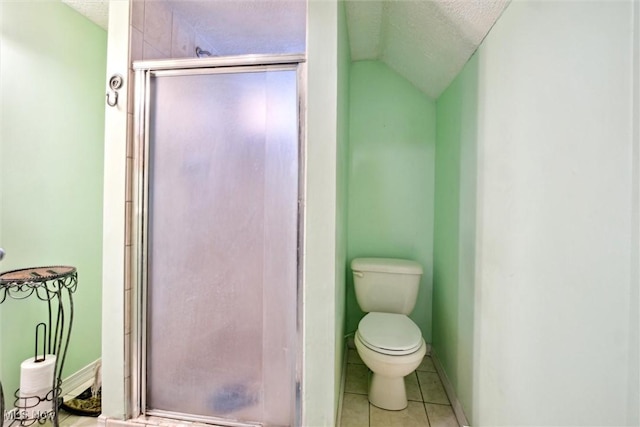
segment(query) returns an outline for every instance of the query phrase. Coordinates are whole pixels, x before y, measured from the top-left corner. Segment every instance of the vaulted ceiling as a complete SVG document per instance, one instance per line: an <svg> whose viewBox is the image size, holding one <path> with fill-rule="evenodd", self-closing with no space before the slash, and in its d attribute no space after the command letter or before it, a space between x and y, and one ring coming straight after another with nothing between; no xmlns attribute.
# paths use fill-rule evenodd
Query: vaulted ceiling
<svg viewBox="0 0 640 427"><path fill-rule="evenodd" d="M380 60L430 97L437 98L455 77L482 41L510 0L346 0L347 23L352 60ZM171 0L169 4L182 15L191 19L195 28L203 29L212 28L217 38L211 45L220 47L218 54L225 54L225 43L231 43L229 49L243 38L250 44L261 37L259 31L269 31L270 43L282 43L285 47L290 45L291 34L304 33L304 10L303 2L295 0L235 0L231 2L220 0L193 1ZM106 30L108 14L108 0L62 0ZM247 12L262 19L254 19L250 25L237 25L247 23ZM207 4L215 8L215 13L206 13ZM234 41L229 41L228 34L235 34ZM237 31L244 26L246 34ZM281 24L274 26L275 20Z"/></svg>
<svg viewBox="0 0 640 427"><path fill-rule="evenodd" d="M408 80L430 97L437 98L459 72L482 41L507 5L510 0L401 0L373 1L353 0L346 3L347 20L352 60L378 59Z"/></svg>

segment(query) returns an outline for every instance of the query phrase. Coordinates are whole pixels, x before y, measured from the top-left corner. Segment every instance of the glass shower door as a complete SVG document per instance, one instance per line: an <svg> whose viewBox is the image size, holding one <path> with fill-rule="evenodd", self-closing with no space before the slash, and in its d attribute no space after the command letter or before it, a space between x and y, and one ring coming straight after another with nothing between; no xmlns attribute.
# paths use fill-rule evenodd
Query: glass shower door
<svg viewBox="0 0 640 427"><path fill-rule="evenodd" d="M295 418L298 207L298 104L296 68L281 66L210 69L157 71L150 74L148 89L148 167L146 321L144 369L146 389L143 393L147 413L182 418L198 417L289 426Z"/></svg>

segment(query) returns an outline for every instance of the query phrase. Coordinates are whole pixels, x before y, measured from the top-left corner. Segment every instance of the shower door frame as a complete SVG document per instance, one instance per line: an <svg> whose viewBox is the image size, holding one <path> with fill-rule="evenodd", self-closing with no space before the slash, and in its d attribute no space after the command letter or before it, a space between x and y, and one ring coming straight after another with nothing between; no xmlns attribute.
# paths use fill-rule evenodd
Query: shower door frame
<svg viewBox="0 0 640 427"><path fill-rule="evenodd" d="M305 55L247 55L194 59L137 61L132 64L135 74L133 137L133 169L127 185L132 189L131 237L131 298L129 302L131 320L130 351L124 356L129 362L129 368L126 372L130 377L129 401L129 412L133 418L146 415L179 420L240 427L257 425L221 418L146 409L146 359L147 277L148 236L149 144L150 84L152 76L219 74L272 71L296 71L298 131L297 136L298 161L297 254L296 306L295 357L294 375L295 382L292 386L291 426L300 425L302 408L301 395L302 383L303 315L302 305L303 297L303 273L304 221L306 161L305 136L306 95L306 70Z"/></svg>

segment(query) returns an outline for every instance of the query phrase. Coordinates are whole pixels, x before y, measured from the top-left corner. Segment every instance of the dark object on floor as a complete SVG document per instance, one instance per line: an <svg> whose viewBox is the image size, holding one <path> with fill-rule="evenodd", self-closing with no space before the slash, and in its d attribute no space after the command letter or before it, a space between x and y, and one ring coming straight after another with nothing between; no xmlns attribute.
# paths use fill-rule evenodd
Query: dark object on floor
<svg viewBox="0 0 640 427"><path fill-rule="evenodd" d="M253 393L243 384L229 384L216 391L210 399L211 406L214 411L221 414L225 414L236 411L245 407L251 406L257 403L258 397Z"/></svg>
<svg viewBox="0 0 640 427"><path fill-rule="evenodd" d="M83 416L98 417L101 413L101 389L99 389L95 397L92 396L91 387L90 387L75 398L61 404L61 408L67 412L74 415Z"/></svg>

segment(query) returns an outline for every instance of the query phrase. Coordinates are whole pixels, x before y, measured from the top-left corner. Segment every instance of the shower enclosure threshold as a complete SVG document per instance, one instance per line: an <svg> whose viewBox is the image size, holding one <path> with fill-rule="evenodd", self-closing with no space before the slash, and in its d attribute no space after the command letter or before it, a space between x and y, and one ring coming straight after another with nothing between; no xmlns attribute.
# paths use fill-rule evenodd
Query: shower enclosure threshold
<svg viewBox="0 0 640 427"><path fill-rule="evenodd" d="M151 427L210 427L214 426L235 427L253 427L262 426L265 424L257 423L237 422L227 419L207 417L200 417L188 414L166 412L149 414L149 410L147 415L141 415L128 421L134 426L138 427L142 424Z"/></svg>

